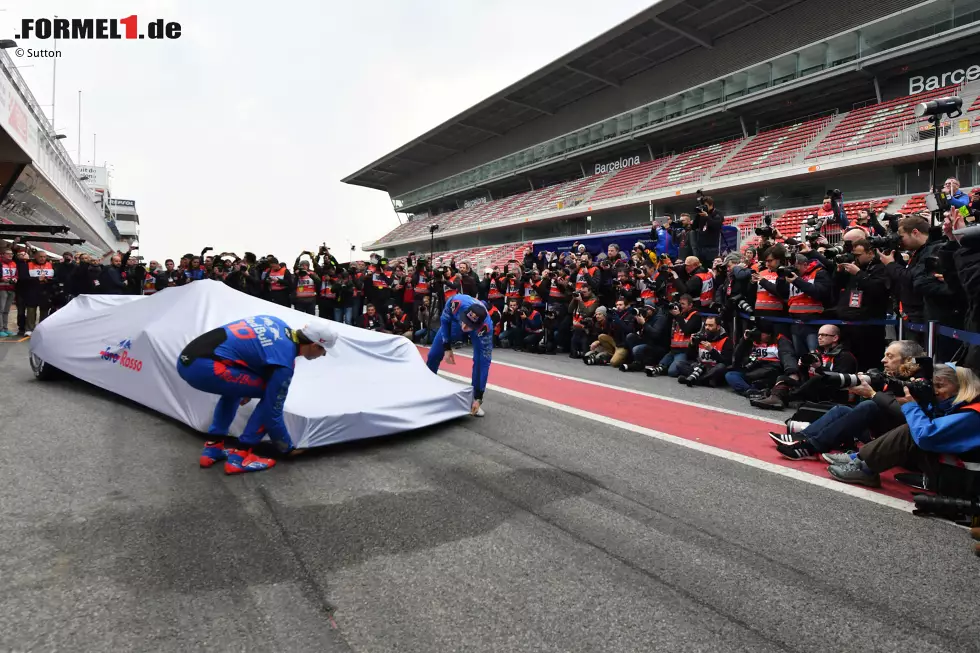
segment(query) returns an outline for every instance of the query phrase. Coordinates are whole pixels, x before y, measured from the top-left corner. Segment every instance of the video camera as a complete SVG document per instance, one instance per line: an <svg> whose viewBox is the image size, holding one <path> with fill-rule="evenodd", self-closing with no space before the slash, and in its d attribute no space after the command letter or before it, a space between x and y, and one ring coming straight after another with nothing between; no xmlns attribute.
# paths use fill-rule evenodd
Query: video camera
<svg viewBox="0 0 980 653"><path fill-rule="evenodd" d="M766 215L763 219L764 226L760 227L756 227L754 231L757 236L768 239L774 237L774 230L772 226L773 220L772 216Z"/></svg>
<svg viewBox="0 0 980 653"><path fill-rule="evenodd" d="M696 192L696 197L697 203L694 210L696 214L704 213L708 213L709 209L703 200L704 194L702 190L698 189Z"/></svg>

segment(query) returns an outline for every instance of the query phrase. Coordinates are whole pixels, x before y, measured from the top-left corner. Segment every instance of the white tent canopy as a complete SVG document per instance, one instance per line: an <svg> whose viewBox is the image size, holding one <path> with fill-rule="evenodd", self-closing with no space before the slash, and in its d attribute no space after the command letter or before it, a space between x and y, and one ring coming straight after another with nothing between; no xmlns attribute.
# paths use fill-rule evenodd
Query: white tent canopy
<svg viewBox="0 0 980 653"><path fill-rule="evenodd" d="M176 367L179 354L189 341L218 326L254 315L274 315L296 329L320 318L254 298L214 281L197 281L183 287L168 289L150 296L80 296L42 322L31 337L31 352L64 372L135 401L206 433L218 397L192 389L178 376ZM428 371L415 346L404 337L387 335L332 322L338 332L337 357L324 357L311 362L299 357L285 407L285 421L297 449L404 432L469 414L473 389L444 379ZM240 409L230 433L239 436L256 402Z"/></svg>

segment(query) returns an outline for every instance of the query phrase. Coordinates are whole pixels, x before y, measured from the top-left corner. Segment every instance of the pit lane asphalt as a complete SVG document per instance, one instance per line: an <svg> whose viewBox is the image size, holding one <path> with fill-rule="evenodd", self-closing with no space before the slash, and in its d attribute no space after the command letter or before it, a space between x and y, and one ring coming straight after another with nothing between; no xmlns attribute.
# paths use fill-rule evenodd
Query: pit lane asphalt
<svg viewBox="0 0 980 653"><path fill-rule="evenodd" d="M26 344L0 345L0 514L0 650L495 651L753 651L976 651L980 640L980 566L965 530L926 519L505 396L488 395L486 419L467 418L421 432L321 450L259 474L236 477L196 467L202 437L161 416L79 381L35 382L29 373ZM664 380L653 392L678 385Z"/></svg>

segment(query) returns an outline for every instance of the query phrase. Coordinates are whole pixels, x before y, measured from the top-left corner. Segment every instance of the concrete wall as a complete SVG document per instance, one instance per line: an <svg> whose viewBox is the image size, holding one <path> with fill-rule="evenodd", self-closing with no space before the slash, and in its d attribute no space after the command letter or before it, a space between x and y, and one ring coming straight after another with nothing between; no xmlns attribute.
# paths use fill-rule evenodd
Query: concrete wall
<svg viewBox="0 0 980 653"><path fill-rule="evenodd" d="M811 43L857 27L870 21L920 3L922 0L830 0L824 1L808 0L717 41L712 49L698 48L660 66L630 78L620 87L601 91L560 110L553 116L545 116L452 158L441 164L421 171L414 176L392 184L390 194L395 196L577 129L720 77Z"/></svg>

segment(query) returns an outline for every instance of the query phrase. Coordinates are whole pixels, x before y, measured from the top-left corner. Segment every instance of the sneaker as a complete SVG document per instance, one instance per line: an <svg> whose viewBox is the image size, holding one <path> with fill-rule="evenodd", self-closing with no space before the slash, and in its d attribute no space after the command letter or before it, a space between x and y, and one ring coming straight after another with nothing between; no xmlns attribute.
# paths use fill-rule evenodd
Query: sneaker
<svg viewBox="0 0 980 653"><path fill-rule="evenodd" d="M477 417L483 417L486 415L485 410L484 410L481 405L478 409L473 415Z"/></svg>
<svg viewBox="0 0 980 653"><path fill-rule="evenodd" d="M199 459L200 468L211 468L215 463L227 459L227 454L223 441L206 441Z"/></svg>
<svg viewBox="0 0 980 653"><path fill-rule="evenodd" d="M817 460L817 453L808 442L803 441L790 444L783 444L777 445L777 451L786 458L793 460Z"/></svg>
<svg viewBox="0 0 980 653"><path fill-rule="evenodd" d="M27 337L31 337L31 336L33 332L32 330L26 330L23 334Z"/></svg>
<svg viewBox="0 0 980 653"><path fill-rule="evenodd" d="M253 454L251 450L232 449L227 451L227 459L225 463L225 473L230 475L244 473L262 471L275 466L276 461L272 459L259 457Z"/></svg>
<svg viewBox="0 0 980 653"><path fill-rule="evenodd" d="M845 464L835 464L828 467L829 474L836 480L847 483L863 485L876 488L881 486L880 475L872 473L860 459L855 459Z"/></svg>
<svg viewBox="0 0 980 653"><path fill-rule="evenodd" d="M846 464L850 463L856 455L851 453L822 453L820 457L826 462L831 465Z"/></svg>
<svg viewBox="0 0 980 653"><path fill-rule="evenodd" d="M794 435L786 433L768 432L769 436L777 446L782 445L796 445L801 441L794 436Z"/></svg>
<svg viewBox="0 0 980 653"><path fill-rule="evenodd" d="M0 338L4 338L9 337L14 334L12 334L6 331L0 331Z"/></svg>

